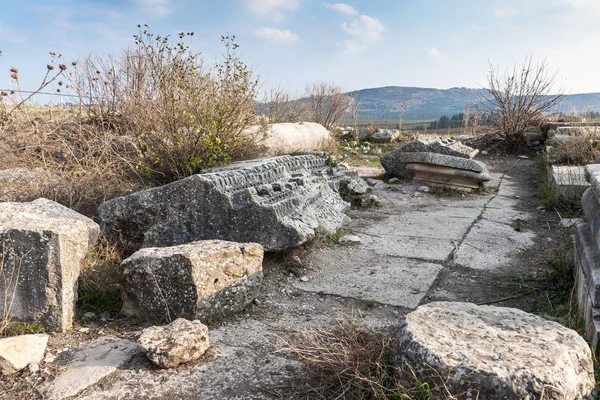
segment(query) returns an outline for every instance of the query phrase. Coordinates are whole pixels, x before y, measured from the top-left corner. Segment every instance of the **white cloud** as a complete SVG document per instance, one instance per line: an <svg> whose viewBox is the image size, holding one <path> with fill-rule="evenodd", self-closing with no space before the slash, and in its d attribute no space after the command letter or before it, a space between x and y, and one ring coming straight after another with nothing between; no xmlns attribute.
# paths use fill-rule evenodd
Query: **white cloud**
<svg viewBox="0 0 600 400"><path fill-rule="evenodd" d="M171 0L135 0L136 4L141 7L143 7L146 12L155 16L160 17L164 17L168 15L172 12L172 7Z"/></svg>
<svg viewBox="0 0 600 400"><path fill-rule="evenodd" d="M270 40L281 43L292 43L300 41L300 37L288 30L282 30L274 28L263 27L258 29L253 32L254 36L265 39Z"/></svg>
<svg viewBox="0 0 600 400"><path fill-rule="evenodd" d="M512 16L516 14L517 10L513 8L496 8L494 11L494 15L499 18L504 18Z"/></svg>
<svg viewBox="0 0 600 400"><path fill-rule="evenodd" d="M581 11L585 11L595 13L600 13L600 2L596 0L554 0L552 4L559 5L565 5L575 10Z"/></svg>
<svg viewBox="0 0 600 400"><path fill-rule="evenodd" d="M436 57L441 55L441 52L436 48L432 48L428 50L428 54L433 57Z"/></svg>
<svg viewBox="0 0 600 400"><path fill-rule="evenodd" d="M249 10L257 14L262 15L273 17L277 22L283 20L284 16L283 12L295 10L300 7L300 0L242 0L243 2Z"/></svg>
<svg viewBox="0 0 600 400"><path fill-rule="evenodd" d="M380 39L385 29L382 23L375 18L370 17L366 15L361 15L361 16L349 23L344 22L341 26L342 30L348 34L360 38L364 41L375 41Z"/></svg>
<svg viewBox="0 0 600 400"><path fill-rule="evenodd" d="M351 6L347 4L343 3L328 3L325 7L333 11L346 15L358 15L359 13L358 11Z"/></svg>

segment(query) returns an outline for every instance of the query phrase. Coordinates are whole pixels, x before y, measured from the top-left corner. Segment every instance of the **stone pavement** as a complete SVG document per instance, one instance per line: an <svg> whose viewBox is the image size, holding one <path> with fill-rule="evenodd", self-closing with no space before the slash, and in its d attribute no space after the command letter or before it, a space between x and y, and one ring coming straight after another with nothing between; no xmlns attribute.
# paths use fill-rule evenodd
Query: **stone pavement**
<svg viewBox="0 0 600 400"><path fill-rule="evenodd" d="M80 398L93 399L171 399L265 399L290 398L294 392L294 377L301 373L301 364L280 350L283 346L279 338L309 327L325 327L342 315L359 314L367 326L381 329L396 325L399 316L417 307L432 290L438 276L447 269L459 267L475 271L502 271L508 259L522 249L532 246L535 234L519 227L532 216L527 212L518 210L517 203L523 189L508 175L492 174L491 189L482 194L462 196L426 191L418 185L410 184L391 185L378 184L373 193L381 199L381 207L349 212L352 220L344 230L361 238L361 243L350 245L317 246L301 258L302 276L289 275L283 266L275 262L265 266L265 281L261 295L248 313L229 319L210 328L211 355L201 362L171 370L156 370L143 356L133 356L125 368L121 368L110 377L80 392Z"/></svg>

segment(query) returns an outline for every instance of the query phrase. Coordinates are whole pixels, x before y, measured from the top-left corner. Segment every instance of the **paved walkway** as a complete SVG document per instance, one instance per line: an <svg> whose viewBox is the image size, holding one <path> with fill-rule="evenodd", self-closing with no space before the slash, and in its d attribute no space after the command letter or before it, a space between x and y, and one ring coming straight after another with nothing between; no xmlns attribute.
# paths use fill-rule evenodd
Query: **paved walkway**
<svg viewBox="0 0 600 400"><path fill-rule="evenodd" d="M484 194L460 196L426 192L417 184L388 185L380 183L373 189L383 205L379 208L351 211L352 221L345 230L360 237L363 242L350 246L335 245L315 248L294 261L298 266L289 265L289 260L275 257L265 265L265 281L263 293L247 314L234 317L211 328L210 336L213 347L211 355L201 363L172 370L155 370L143 356L136 356L118 366L113 374L81 393L82 398L97 399L104 398L125 399L149 398L164 399L262 399L291 398L293 377L300 373L302 365L279 351L282 345L278 338L309 327L327 326L339 316L359 312L367 325L381 328L397 325L399 316L417 307L425 297L452 300L454 296L437 284L439 276L449 269L464 268L470 271L501 271L515 252L533 246L535 234L519 228L532 215L517 209L521 189L509 175L495 174L491 189ZM289 274L299 267L301 273ZM136 331L129 336L135 340Z"/></svg>

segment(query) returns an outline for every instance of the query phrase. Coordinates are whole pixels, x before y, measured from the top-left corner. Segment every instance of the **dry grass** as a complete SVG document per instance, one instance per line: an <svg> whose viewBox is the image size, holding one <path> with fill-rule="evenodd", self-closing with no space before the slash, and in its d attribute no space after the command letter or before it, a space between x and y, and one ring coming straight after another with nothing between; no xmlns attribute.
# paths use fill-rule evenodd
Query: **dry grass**
<svg viewBox="0 0 600 400"><path fill-rule="evenodd" d="M304 362L307 372L307 391L324 399L374 399L389 398L424 399L454 398L447 390L442 379L434 371L418 372L412 369L407 363L394 361L397 354L396 344L391 332L379 333L367 328L356 315L340 319L327 329L311 329L289 338L281 339L285 344L284 351L288 352Z"/></svg>

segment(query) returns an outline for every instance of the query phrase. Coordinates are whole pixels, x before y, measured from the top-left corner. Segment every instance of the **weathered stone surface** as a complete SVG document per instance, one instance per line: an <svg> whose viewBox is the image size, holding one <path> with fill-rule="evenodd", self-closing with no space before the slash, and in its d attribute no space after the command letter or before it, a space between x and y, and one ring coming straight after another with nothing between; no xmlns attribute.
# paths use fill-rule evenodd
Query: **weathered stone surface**
<svg viewBox="0 0 600 400"><path fill-rule="evenodd" d="M468 303L436 302L421 306L404 317L398 334L398 352L396 359L398 363L407 362L414 370L427 370L432 367L438 376L443 378L450 393L470 393L475 399L537 399L541 397L549 399L595 399L595 384L592 358L590 348L576 332L556 323L516 309L487 306L478 306Z"/></svg>
<svg viewBox="0 0 600 400"><path fill-rule="evenodd" d="M60 180L59 176L42 168L14 168L10 169L0 170L0 201L20 201L38 197L51 189Z"/></svg>
<svg viewBox="0 0 600 400"><path fill-rule="evenodd" d="M406 169L413 179L445 186L459 188L480 188L483 183L491 180L489 173L485 172L477 172L430 164L410 163L406 165Z"/></svg>
<svg viewBox="0 0 600 400"><path fill-rule="evenodd" d="M257 244L239 243L211 240L164 248L144 248L122 262L123 281L122 286L123 314L144 319L156 317L199 319L205 321L238 311L251 302L258 292L262 279L263 248Z"/></svg>
<svg viewBox="0 0 600 400"><path fill-rule="evenodd" d="M370 142L379 143L388 143L392 142L396 140L400 137L400 131L397 129L379 129L371 135L368 139Z"/></svg>
<svg viewBox="0 0 600 400"><path fill-rule="evenodd" d="M65 370L43 388L44 398L50 400L60 400L76 396L85 390L116 371L128 362L139 352L137 344L128 340L120 339L105 339L88 343L85 347L75 350L65 366Z"/></svg>
<svg viewBox="0 0 600 400"><path fill-rule="evenodd" d="M583 193L590 185L586 180L583 166L561 166L553 165L551 170L552 184L554 188L554 196L559 201L566 204L571 204L579 202Z"/></svg>
<svg viewBox="0 0 600 400"><path fill-rule="evenodd" d="M88 251L96 242L99 232L99 226L89 219L55 202L45 199L38 199L30 203L0 203L0 252L4 261L4 279L0 279L0 297L8 291L14 299L9 312L16 318L26 321L38 321L48 329L69 329L72 323L75 303L77 299L77 285L81 264ZM5 306L0 303L0 311Z"/></svg>
<svg viewBox="0 0 600 400"><path fill-rule="evenodd" d="M575 238L575 252L574 256L576 272L575 275L577 279L576 286L578 307L586 322L586 338L593 347L598 342L600 330L600 319L595 316L600 313L600 252L591 228L588 223L577 224Z"/></svg>
<svg viewBox="0 0 600 400"><path fill-rule="evenodd" d="M471 159L464 153L448 151L448 153L463 154L460 156L432 151L416 151L425 148L425 146L411 146L416 141L408 144L410 151L404 151L406 146L380 157L381 163L387 174L391 176L407 177L406 166L407 163L427 163L480 172L487 171L485 164ZM461 144L460 146L466 147Z"/></svg>
<svg viewBox="0 0 600 400"><path fill-rule="evenodd" d="M380 157L381 163L388 175L395 176L405 176L405 166L407 162L418 162L416 161L404 161L400 159L400 155L406 153L433 153L462 158L471 159L478 154L478 150L468 147L457 141L449 140L434 136L432 137L426 137L415 140L399 148L392 152Z"/></svg>
<svg viewBox="0 0 600 400"><path fill-rule="evenodd" d="M281 123L269 124L266 130L264 144L269 150L270 154L285 154L301 152L323 151L332 139L328 130L320 124L312 122L301 122L297 123ZM255 126L249 128L249 132L257 133L263 127Z"/></svg>
<svg viewBox="0 0 600 400"><path fill-rule="evenodd" d="M49 336L45 334L37 334L33 335L26 335L4 338L0 339L0 372L5 375L11 374L19 371L26 367L32 363L38 363L43 359Z"/></svg>
<svg viewBox="0 0 600 400"><path fill-rule="evenodd" d="M339 192L352 201L367 193L368 186L355 172L335 169L327 166L325 157L314 155L276 157L232 164L226 167L212 169L203 174L195 175L167 185L107 201L99 207L99 216L102 227L110 235L129 245L134 250L140 247L169 246L205 239L219 239L240 242L259 242L267 250L281 250L303 244L314 237L318 229L333 234L346 220L345 212L350 205L341 198Z"/></svg>
<svg viewBox="0 0 600 400"><path fill-rule="evenodd" d="M168 325L161 327L155 326L144 329L138 341L139 346L142 350L154 364L162 368L175 368L181 364L199 359L209 348L209 341L208 328L198 320L193 321L189 321L180 317Z"/></svg>

